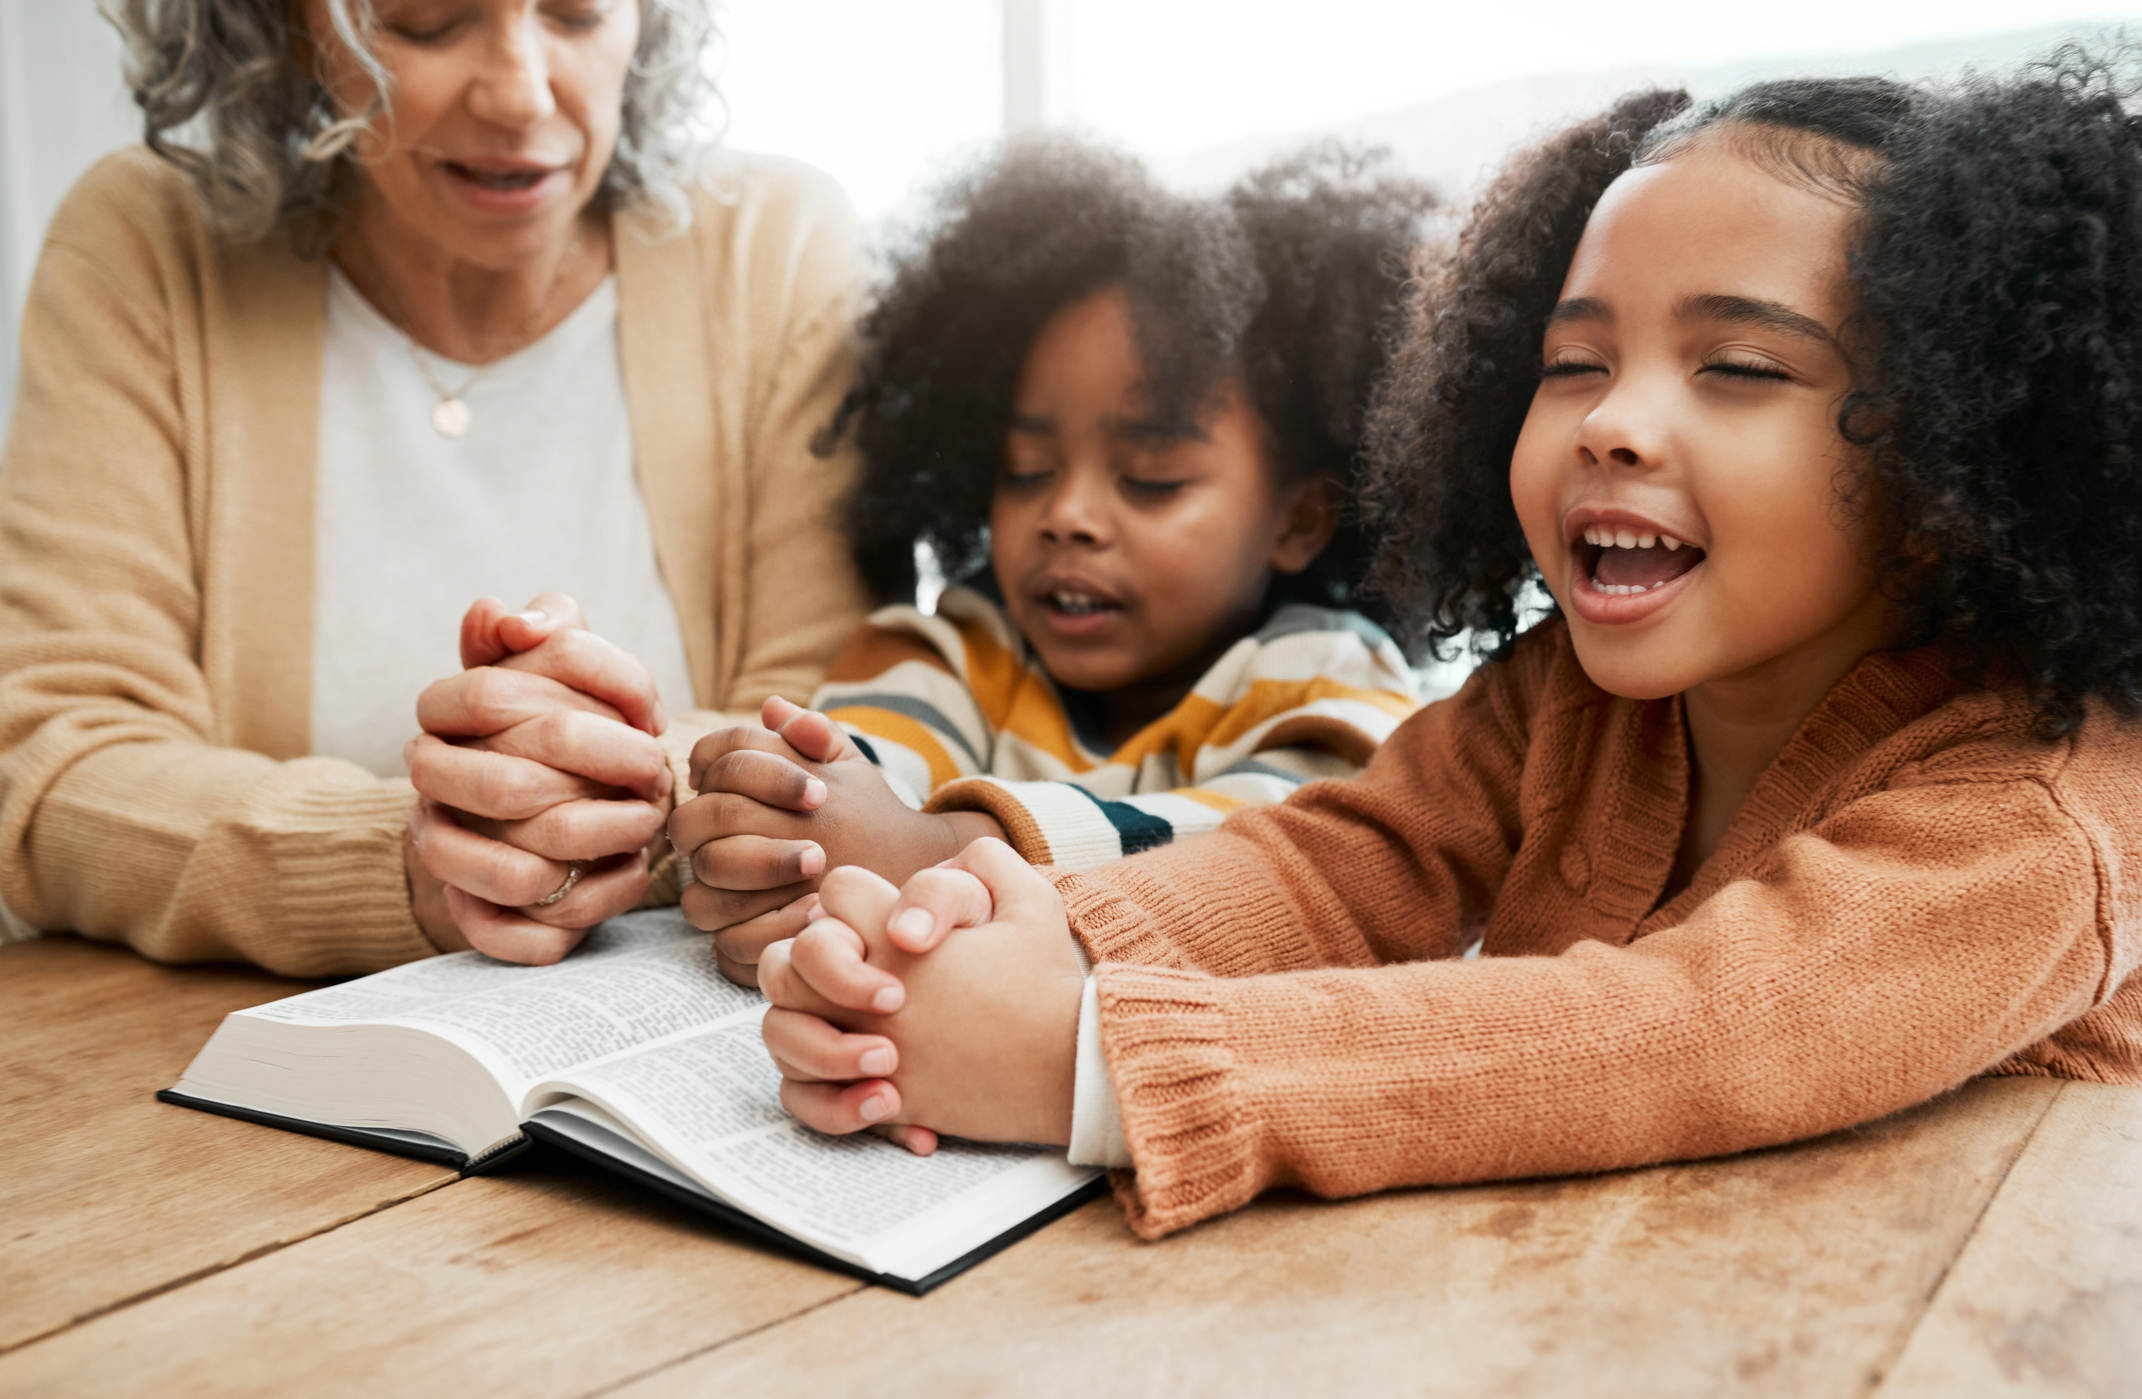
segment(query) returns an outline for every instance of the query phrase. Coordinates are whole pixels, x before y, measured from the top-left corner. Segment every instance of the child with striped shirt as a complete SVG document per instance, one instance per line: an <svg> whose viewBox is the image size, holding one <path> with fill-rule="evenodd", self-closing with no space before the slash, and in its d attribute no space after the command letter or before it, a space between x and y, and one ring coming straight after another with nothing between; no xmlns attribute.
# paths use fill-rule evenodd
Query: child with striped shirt
<svg viewBox="0 0 2142 1399"><path fill-rule="evenodd" d="M1355 588L1368 541L1349 504L1362 423L1430 192L1354 152L1328 146L1256 173L1216 201L1171 196L1127 158L1054 141L1018 148L947 194L935 237L902 261L864 326L863 370L829 436L854 430L865 464L847 519L858 565L886 605L853 636L807 710L770 700L760 728L731 729L705 739L692 757L693 799L675 813L671 839L693 860L683 908L695 924L714 930L726 970L748 980L759 949L800 929L819 875L838 864L858 864L896 882L992 834L1034 862L1080 869L1215 827L1230 810L1280 799L1311 778L1352 776L1420 699L1412 672ZM928 614L914 606L916 542L928 544L955 580Z"/></svg>

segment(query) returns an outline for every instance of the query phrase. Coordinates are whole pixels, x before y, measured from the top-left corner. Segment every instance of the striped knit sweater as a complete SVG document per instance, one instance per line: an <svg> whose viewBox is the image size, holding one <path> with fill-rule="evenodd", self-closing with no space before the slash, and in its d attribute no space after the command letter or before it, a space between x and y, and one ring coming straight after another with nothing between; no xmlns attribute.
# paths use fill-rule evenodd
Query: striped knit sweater
<svg viewBox="0 0 2142 1399"><path fill-rule="evenodd" d="M851 638L812 701L854 736L906 802L929 811L980 810L995 816L1024 858L1062 868L1084 868L1213 828L1235 808L1278 801L1312 778L1352 776L1420 701L1415 679L1389 637L1360 614L1296 605L1280 608L1261 629L1229 649L1176 708L1112 751L1081 725L1003 610L972 590L952 587L941 596L935 617L903 605L878 610Z"/></svg>

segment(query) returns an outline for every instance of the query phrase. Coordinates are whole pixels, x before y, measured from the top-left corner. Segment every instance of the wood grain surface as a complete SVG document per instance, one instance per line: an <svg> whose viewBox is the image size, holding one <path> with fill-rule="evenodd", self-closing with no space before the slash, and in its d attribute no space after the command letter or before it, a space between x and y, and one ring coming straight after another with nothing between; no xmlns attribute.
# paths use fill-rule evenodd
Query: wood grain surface
<svg viewBox="0 0 2142 1399"><path fill-rule="evenodd" d="M1212 1395L1693 1395L1864 1396L1906 1341L1930 1295L2058 1091L2050 1081L1978 1081L1952 1097L1851 1133L1742 1157L1597 1177L1395 1194L1336 1204L1278 1197L1153 1245L1135 1243L1112 1204L1099 1202L920 1302L873 1289L626 1386L630 1399L677 1395Z"/></svg>
<svg viewBox="0 0 2142 1399"><path fill-rule="evenodd" d="M1950 1396L2131 1396L2142 1394L2142 1092L2128 1088L2068 1082L1944 1282L1931 1308L1879 1393L1880 1399L1946 1399Z"/></svg>
<svg viewBox="0 0 2142 1399"><path fill-rule="evenodd" d="M227 1012L287 996L311 986L242 967L171 968L149 962L128 950L55 936L0 949L0 1217L0 1351L145 1294L305 1237L451 1181L453 1171L157 1103L152 1094L172 1085Z"/></svg>
<svg viewBox="0 0 2142 1399"><path fill-rule="evenodd" d="M545 1154L469 1182L437 1167L155 1104L225 1012L302 988L246 968L161 968L125 951L60 937L0 950L0 1395L698 1395L1260 1395L1334 1392L1403 1395L2105 1396L2142 1393L2142 1090L2016 1078L1991 1080L1860 1130L1773 1151L1604 1176L1401 1193L1336 1203L1279 1195L1155 1245L1136 1242L1112 1202L1096 1202L921 1300L866 1287L770 1251L587 1165Z"/></svg>
<svg viewBox="0 0 2142 1399"><path fill-rule="evenodd" d="M595 1392L862 1289L864 1285L762 1249L594 1169L552 1157L544 1167L466 1180L0 1356L0 1393L15 1399L135 1395L332 1396L572 1396Z"/></svg>

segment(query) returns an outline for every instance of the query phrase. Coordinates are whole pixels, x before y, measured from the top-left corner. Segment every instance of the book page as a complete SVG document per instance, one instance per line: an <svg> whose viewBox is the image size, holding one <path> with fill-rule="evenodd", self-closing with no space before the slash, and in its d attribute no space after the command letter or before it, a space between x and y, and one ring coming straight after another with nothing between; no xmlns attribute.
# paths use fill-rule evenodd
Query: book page
<svg viewBox="0 0 2142 1399"><path fill-rule="evenodd" d="M871 1245L915 1230L946 1210L956 1211L1001 1178L1037 1167L1044 1179L1033 1183L1043 1204L1091 1175L1062 1164L1061 1153L1024 1145L989 1145L947 1139L932 1156L920 1157L876 1135L825 1136L790 1118L779 1100L780 1077L759 1036L759 1016L751 1016L576 1070L566 1079L543 1083L529 1097L528 1112L576 1095L590 1100L627 1124L661 1154L740 1207L810 1242L873 1266L883 1266L883 1250ZM944 1238L974 1231L977 1244L1007 1225L987 1220L966 1231L955 1225L935 1231ZM1010 1203L1013 1221L1036 1209L1031 1189Z"/></svg>
<svg viewBox="0 0 2142 1399"><path fill-rule="evenodd" d="M595 926L564 960L546 968L503 962L474 951L446 954L413 962L247 1010L246 1014L293 1023L334 1024L371 1023L460 996L525 983L563 974L594 961L701 936L674 907L630 913Z"/></svg>
<svg viewBox="0 0 2142 1399"><path fill-rule="evenodd" d="M477 1055L513 1098L533 1079L715 1021L764 1009L758 991L735 986L719 976L706 935L692 930L675 909L630 914L598 926L575 952L551 967L506 964L473 952L438 957L242 1012L248 1016L291 1023L400 1025L437 1032Z"/></svg>

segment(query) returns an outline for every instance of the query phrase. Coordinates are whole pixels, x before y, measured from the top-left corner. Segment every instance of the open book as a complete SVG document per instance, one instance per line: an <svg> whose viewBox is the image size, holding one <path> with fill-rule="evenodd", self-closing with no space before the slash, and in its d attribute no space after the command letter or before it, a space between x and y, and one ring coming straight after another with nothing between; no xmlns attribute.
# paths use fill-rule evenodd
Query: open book
<svg viewBox="0 0 2142 1399"><path fill-rule="evenodd" d="M825 1137L795 1122L778 1102L779 1076L758 1037L764 999L719 977L708 943L673 909L622 916L592 930L580 948L555 967L517 967L471 952L438 957L228 1015L173 1089L157 1095L166 1101L480 1171L539 1137L841 1270L919 1294L1092 1197L1100 1172L1070 1166L1060 1150L947 1141L925 1158L875 1136Z"/></svg>

